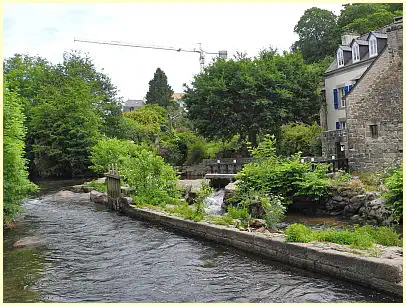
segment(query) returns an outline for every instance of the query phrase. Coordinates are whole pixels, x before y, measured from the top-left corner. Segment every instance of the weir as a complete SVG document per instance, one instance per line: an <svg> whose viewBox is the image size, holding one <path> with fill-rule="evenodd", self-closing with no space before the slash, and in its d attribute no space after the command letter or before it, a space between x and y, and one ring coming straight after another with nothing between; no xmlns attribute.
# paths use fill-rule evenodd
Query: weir
<svg viewBox="0 0 406 306"><path fill-rule="evenodd" d="M114 168L113 164L108 172L109 173L105 173L107 186L107 207L116 211L120 211L122 208L122 202L120 201L121 195L121 182L122 176L120 176L117 164Z"/></svg>

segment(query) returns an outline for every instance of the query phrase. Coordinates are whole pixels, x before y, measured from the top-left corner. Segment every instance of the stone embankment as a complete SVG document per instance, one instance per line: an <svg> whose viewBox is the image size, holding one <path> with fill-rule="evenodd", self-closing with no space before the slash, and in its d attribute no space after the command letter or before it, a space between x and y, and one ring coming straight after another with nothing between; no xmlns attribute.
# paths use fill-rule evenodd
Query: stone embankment
<svg viewBox="0 0 406 306"><path fill-rule="evenodd" d="M386 208L384 202L380 197L380 192L365 192L362 188L346 187L338 187L333 190L334 197L330 198L325 205L326 214L333 216L337 216L339 215L348 218L357 223L365 223L375 225L390 225L393 220L390 213Z"/></svg>
<svg viewBox="0 0 406 306"><path fill-rule="evenodd" d="M403 253L400 247L382 248L382 254L378 257L361 256L355 251L343 246L332 246L326 243L294 243L286 242L283 234L271 233L266 234L241 231L237 229L203 222L195 222L179 218L162 212L152 211L148 209L140 209L127 204L123 209L124 213L130 216L163 225L173 230L177 230L192 236L235 247L242 250L282 262L293 266L327 274L331 276L397 295L402 296L402 275Z"/></svg>

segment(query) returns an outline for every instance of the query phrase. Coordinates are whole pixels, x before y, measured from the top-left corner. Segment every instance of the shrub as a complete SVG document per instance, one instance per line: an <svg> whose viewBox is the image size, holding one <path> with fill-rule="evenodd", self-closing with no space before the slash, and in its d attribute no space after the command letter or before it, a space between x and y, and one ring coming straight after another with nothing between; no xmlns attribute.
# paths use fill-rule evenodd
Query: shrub
<svg viewBox="0 0 406 306"><path fill-rule="evenodd" d="M302 123L298 124L292 123L291 124L282 126L281 131L281 136L279 144L279 152L285 156L289 156L295 153L300 152L306 156L310 155L317 156L321 156L321 134L323 130L318 124L314 123L310 125Z"/></svg>
<svg viewBox="0 0 406 306"><path fill-rule="evenodd" d="M230 215L226 214L222 215L224 216L211 216L209 221L212 223L220 225L232 225L234 221L234 220Z"/></svg>
<svg viewBox="0 0 406 306"><path fill-rule="evenodd" d="M402 165L400 167L392 171L391 175L385 179L385 186L388 190L383 195L386 205L391 209L394 220L399 221L403 220L403 178Z"/></svg>
<svg viewBox="0 0 406 306"><path fill-rule="evenodd" d="M234 219L249 220L250 218L250 216L248 212L248 208L244 207L237 207L229 206L227 210L227 214L230 218Z"/></svg>
<svg viewBox="0 0 406 306"><path fill-rule="evenodd" d="M334 185L338 186L340 185L344 185L352 179L352 175L348 173L343 170L338 170L334 175L333 179L330 180L331 184Z"/></svg>
<svg viewBox="0 0 406 306"><path fill-rule="evenodd" d="M302 224L295 224L297 223L289 225L285 230L284 233L286 236L286 240L290 242L309 242L313 241L313 234L312 230L308 227Z"/></svg>
<svg viewBox="0 0 406 306"><path fill-rule="evenodd" d="M96 191L103 192L107 192L107 187L106 183L97 183L96 180L94 180L86 184L86 186L94 188Z"/></svg>
<svg viewBox="0 0 406 306"><path fill-rule="evenodd" d="M158 205L177 203L179 201L180 193L176 186L178 178L177 179L175 170L169 165L164 162L163 158L144 148L142 148L138 151L134 152L134 156L124 159L121 171L126 182L136 190L133 196L135 203Z"/></svg>
<svg viewBox="0 0 406 306"><path fill-rule="evenodd" d="M246 193L250 190L257 190L269 195L281 195L285 205L290 203L294 195L304 195L313 197L317 200L327 195L329 188L329 182L327 178L327 165L318 164L313 172L312 167L310 163L301 163L299 153L287 158L281 157L276 155L275 144L275 138L270 136L266 136L259 146L250 152L256 160L246 165L241 172L237 173L237 179L239 180L238 187L242 193Z"/></svg>
<svg viewBox="0 0 406 306"><path fill-rule="evenodd" d="M104 174L111 166L113 164L117 164L120 170L124 166L124 162L130 157L135 156L137 151L149 148L146 144L137 145L132 142L128 140L121 140L114 138L102 137L91 149L91 153L90 160L93 165L89 167L91 169L100 174Z"/></svg>
<svg viewBox="0 0 406 306"><path fill-rule="evenodd" d="M330 229L323 231L315 231L302 224L292 224L287 227L285 231L286 239L287 241L298 242L306 242L317 241L330 242L344 245L348 245L353 248L362 249L370 249L374 247L374 243L380 244L386 246L400 246L403 244L399 234L395 233L391 228L385 227L380 227L376 229L369 225L361 227L355 226L353 231L345 230Z"/></svg>
<svg viewBox="0 0 406 306"><path fill-rule="evenodd" d="M271 228L273 227L282 220L285 214L286 210L282 203L283 202L283 198L279 196L271 195L269 198L269 203L265 207L265 224L267 228Z"/></svg>

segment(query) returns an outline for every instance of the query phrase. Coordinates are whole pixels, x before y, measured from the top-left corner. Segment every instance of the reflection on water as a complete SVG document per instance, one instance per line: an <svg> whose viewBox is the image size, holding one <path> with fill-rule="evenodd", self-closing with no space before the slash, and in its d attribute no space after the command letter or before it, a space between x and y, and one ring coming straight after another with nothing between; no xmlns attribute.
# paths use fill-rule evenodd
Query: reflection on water
<svg viewBox="0 0 406 306"><path fill-rule="evenodd" d="M391 302L395 300L386 295L351 284L297 269L293 269L269 260L263 260L236 250L185 237L158 227L109 212L88 202L67 201L63 203L50 201L48 196L40 200L28 200L25 204L24 220L14 229L5 231L4 250L4 301L9 302L33 302L37 301L70 302L220 302L344 302ZM11 246L13 242L25 236L35 236L45 239L46 245L43 249L25 250L14 250Z"/></svg>

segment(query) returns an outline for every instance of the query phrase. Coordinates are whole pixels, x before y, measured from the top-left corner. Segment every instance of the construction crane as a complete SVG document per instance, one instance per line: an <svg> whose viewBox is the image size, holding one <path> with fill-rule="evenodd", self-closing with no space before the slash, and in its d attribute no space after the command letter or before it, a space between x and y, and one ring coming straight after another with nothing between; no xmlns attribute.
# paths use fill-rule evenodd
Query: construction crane
<svg viewBox="0 0 406 306"><path fill-rule="evenodd" d="M205 55L208 54L218 55L221 59L227 59L227 51L221 50L218 52L209 52L202 49L201 43L199 43L199 49L188 49L169 47L156 46L148 45L144 45L131 43L115 41L108 41L92 40L78 39L74 38L74 42L90 43L95 44L108 45L119 46L139 48L151 49L164 50L169 51L184 52L199 53L200 57L199 56L200 66L200 70L203 71L205 63Z"/></svg>

